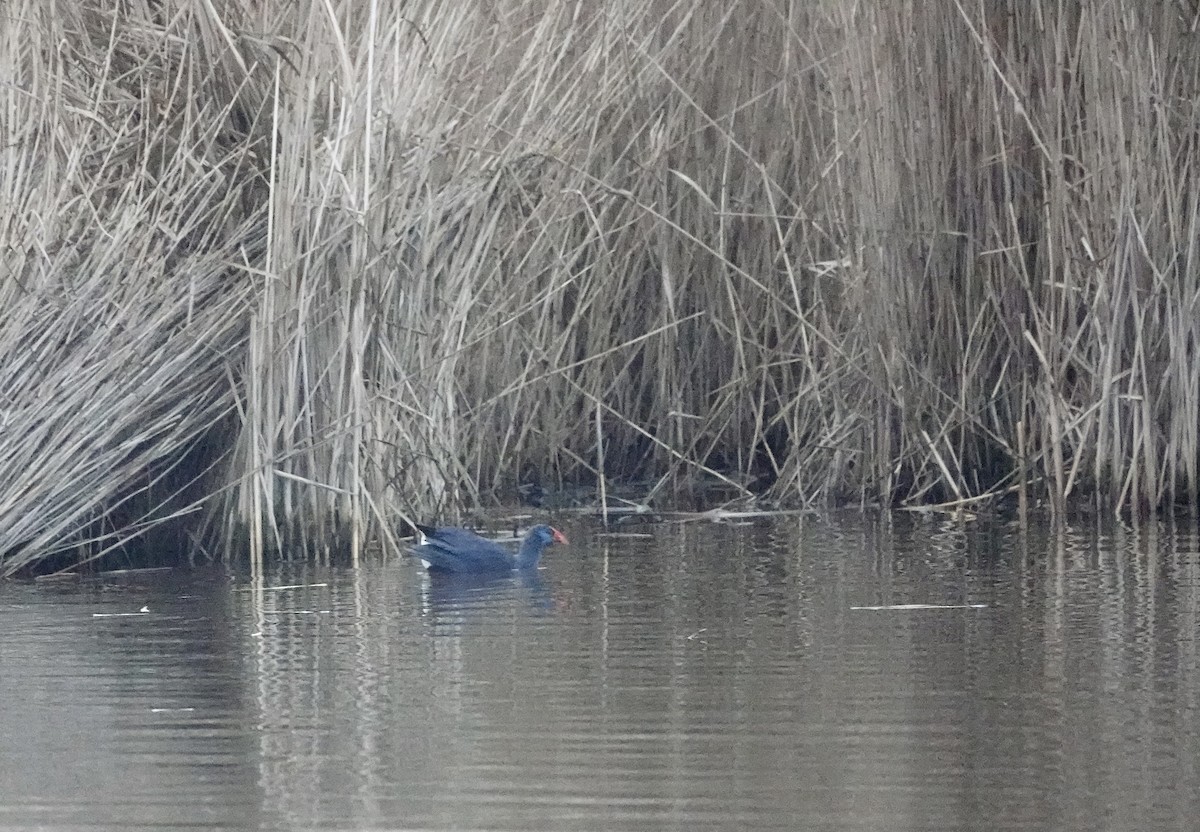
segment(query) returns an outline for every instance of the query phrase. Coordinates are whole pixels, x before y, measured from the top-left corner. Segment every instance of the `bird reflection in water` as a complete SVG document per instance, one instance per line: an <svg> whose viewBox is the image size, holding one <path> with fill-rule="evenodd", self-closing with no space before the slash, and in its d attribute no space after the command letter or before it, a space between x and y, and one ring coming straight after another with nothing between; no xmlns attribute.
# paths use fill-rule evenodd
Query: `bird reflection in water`
<svg viewBox="0 0 1200 832"><path fill-rule="evenodd" d="M473 614L517 603L541 614L551 613L560 607L546 583L536 571L527 570L505 574L441 573L436 572L426 573L421 585L423 615L434 619L460 622Z"/></svg>

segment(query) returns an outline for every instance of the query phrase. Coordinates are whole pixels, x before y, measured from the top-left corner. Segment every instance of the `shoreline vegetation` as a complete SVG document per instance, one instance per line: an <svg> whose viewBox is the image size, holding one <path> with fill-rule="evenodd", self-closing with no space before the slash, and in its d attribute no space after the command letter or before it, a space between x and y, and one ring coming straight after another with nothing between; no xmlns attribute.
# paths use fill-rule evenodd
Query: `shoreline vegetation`
<svg viewBox="0 0 1200 832"><path fill-rule="evenodd" d="M1197 505L1200 416L1200 43L1188 4L1000 2L662 2L620 3L327 0L10 0L0 12L0 410L0 575L97 559L116 548L157 540L200 552L318 552L393 540L404 524L515 496L519 487L652 480L655 498L698 481L771 506L912 505L1026 497L1061 515L1071 504L1137 514Z"/></svg>

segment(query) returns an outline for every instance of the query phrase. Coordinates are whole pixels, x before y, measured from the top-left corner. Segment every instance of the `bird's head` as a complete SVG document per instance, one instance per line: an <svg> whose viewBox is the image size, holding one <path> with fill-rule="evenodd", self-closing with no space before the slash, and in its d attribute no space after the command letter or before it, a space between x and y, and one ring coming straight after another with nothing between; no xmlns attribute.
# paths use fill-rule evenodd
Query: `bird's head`
<svg viewBox="0 0 1200 832"><path fill-rule="evenodd" d="M548 525L541 524L534 527L530 530L530 536L534 537L544 545L556 544L569 544L567 537L560 531Z"/></svg>

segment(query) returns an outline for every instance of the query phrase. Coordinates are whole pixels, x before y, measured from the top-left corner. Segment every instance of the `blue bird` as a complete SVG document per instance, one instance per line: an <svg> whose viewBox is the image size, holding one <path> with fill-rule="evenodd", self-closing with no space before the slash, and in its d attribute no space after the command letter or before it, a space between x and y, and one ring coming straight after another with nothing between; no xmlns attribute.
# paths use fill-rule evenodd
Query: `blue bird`
<svg viewBox="0 0 1200 832"><path fill-rule="evenodd" d="M411 550L430 572L478 574L535 569L545 548L556 543L567 544L568 540L559 530L547 525L536 525L530 529L515 554L504 547L465 529L452 527L434 527L417 524L416 528L421 532L419 543Z"/></svg>

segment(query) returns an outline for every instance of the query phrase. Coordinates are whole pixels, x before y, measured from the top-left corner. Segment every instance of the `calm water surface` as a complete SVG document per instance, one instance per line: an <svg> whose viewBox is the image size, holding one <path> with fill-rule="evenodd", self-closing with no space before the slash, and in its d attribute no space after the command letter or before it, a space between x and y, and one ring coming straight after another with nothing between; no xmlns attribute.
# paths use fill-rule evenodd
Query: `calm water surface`
<svg viewBox="0 0 1200 832"><path fill-rule="evenodd" d="M1191 527L1076 527L1060 534L999 521L904 515L876 518L851 515L726 525L705 522L642 527L645 537L603 537L595 526L565 524L574 545L553 550L533 580L434 583L409 561L372 562L359 569L294 566L274 570L261 581L217 571L147 575L66 585L0 583L0 829L39 829L950 830L1194 830L1200 822L1200 681L1196 643L1200 598L1199 540ZM915 603L987 605L973 609L865 610L857 607Z"/></svg>

